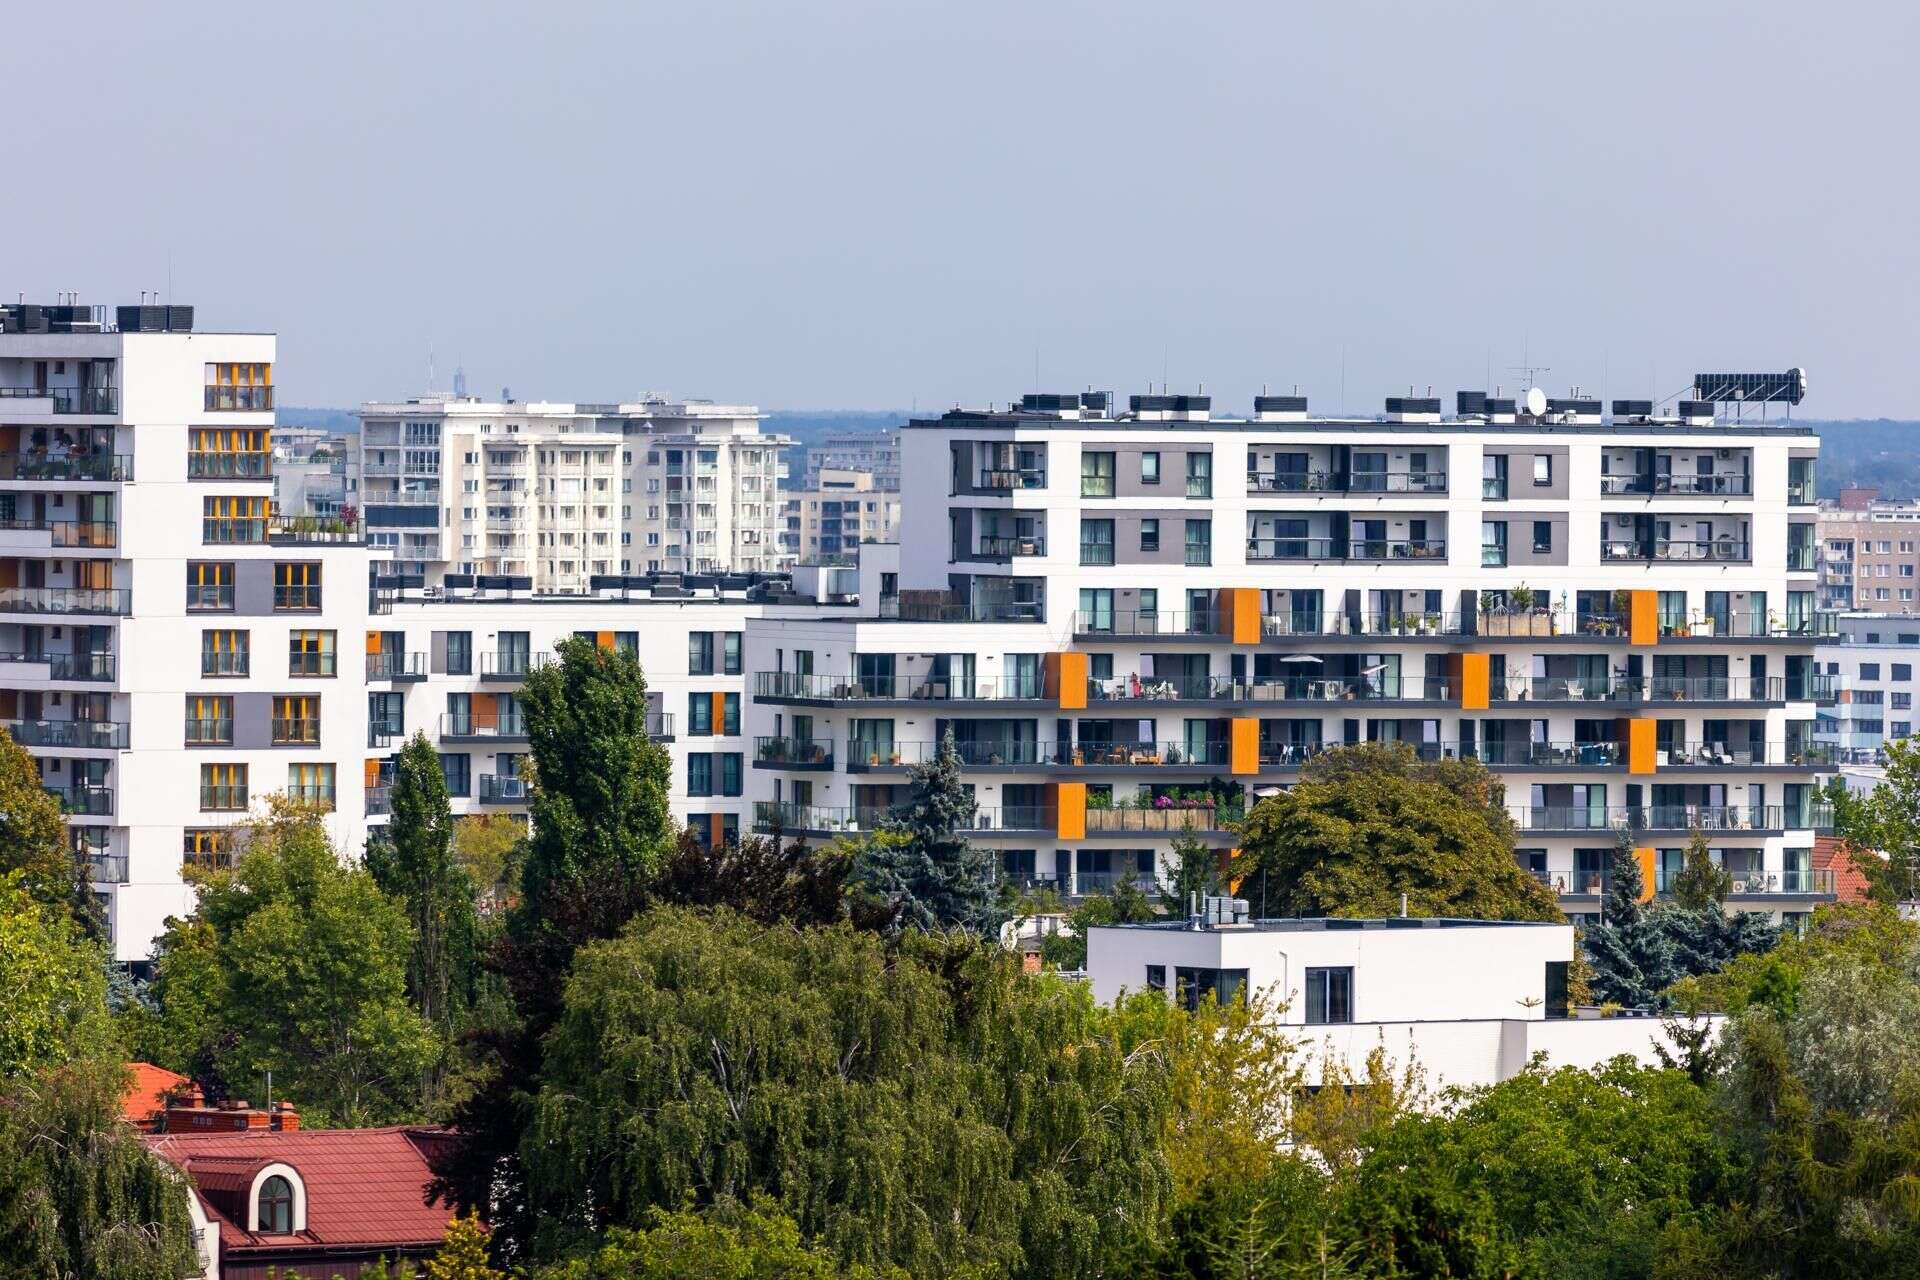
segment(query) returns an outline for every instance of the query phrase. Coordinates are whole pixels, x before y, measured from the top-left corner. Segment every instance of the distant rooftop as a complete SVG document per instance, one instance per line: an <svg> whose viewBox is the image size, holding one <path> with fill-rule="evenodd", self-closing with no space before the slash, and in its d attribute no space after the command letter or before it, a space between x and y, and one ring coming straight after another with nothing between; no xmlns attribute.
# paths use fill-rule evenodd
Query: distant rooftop
<svg viewBox="0 0 1920 1280"><path fill-rule="evenodd" d="M1195 930L1193 922L1185 918L1092 927L1183 932L1333 932L1385 930L1509 927L1565 927L1551 922L1495 920L1471 918L1432 917L1343 918L1311 917L1252 920L1237 924L1207 924L1204 930Z"/></svg>

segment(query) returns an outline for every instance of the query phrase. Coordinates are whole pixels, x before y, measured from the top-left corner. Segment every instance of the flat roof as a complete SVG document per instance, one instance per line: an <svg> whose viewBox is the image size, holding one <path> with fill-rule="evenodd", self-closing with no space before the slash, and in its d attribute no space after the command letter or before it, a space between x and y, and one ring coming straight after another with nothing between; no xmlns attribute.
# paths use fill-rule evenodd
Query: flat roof
<svg viewBox="0 0 1920 1280"><path fill-rule="evenodd" d="M1475 418L1442 418L1436 421L1394 421L1379 417L1315 418L1276 420L1218 417L1199 419L1142 419L1128 416L1064 418L1053 415L1014 412L955 410L938 419L915 418L906 425L911 429L959 429L990 427L1089 432L1115 431L1188 432L1226 431L1274 433L1349 433L1359 430L1411 434L1450 434L1471 433L1537 435L1646 434L1713 437L1749 434L1818 438L1814 429L1784 420L1744 420L1695 425L1668 421L1576 423L1528 421L1495 423Z"/></svg>
<svg viewBox="0 0 1920 1280"><path fill-rule="evenodd" d="M1380 930L1508 927L1571 927L1566 924L1547 921L1517 921L1473 918L1421 917L1346 918L1315 917L1311 918L1279 918L1252 920L1242 924L1208 924L1197 930L1185 919L1088 926L1092 928L1184 932L1234 933L1239 932L1337 932Z"/></svg>

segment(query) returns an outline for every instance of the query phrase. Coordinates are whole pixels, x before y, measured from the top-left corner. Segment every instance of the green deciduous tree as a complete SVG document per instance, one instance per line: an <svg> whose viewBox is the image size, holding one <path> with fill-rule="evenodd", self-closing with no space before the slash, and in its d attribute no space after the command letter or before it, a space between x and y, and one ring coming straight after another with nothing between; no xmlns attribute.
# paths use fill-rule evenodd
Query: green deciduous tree
<svg viewBox="0 0 1920 1280"><path fill-rule="evenodd" d="M1556 921L1562 918L1554 894L1515 864L1513 826L1504 809L1501 786L1485 768L1473 762L1422 763L1404 744L1371 744L1335 749L1305 767L1298 786L1256 804L1242 830L1241 894L1255 900L1256 914L1312 916L1397 916L1404 893L1410 915Z"/></svg>
<svg viewBox="0 0 1920 1280"><path fill-rule="evenodd" d="M511 903L517 892L519 862L526 834L525 825L507 814L470 814L456 819L452 844L454 856L465 871L474 889L477 909L484 915L496 913Z"/></svg>
<svg viewBox="0 0 1920 1280"><path fill-rule="evenodd" d="M1834 832L1855 852L1854 863L1868 882L1873 900L1888 904L1920 900L1920 739L1895 739L1887 742L1885 776L1865 798L1854 795L1838 777L1829 786L1827 795L1834 808Z"/></svg>
<svg viewBox="0 0 1920 1280"><path fill-rule="evenodd" d="M69 844L67 826L58 801L44 789L35 759L0 728L0 874L19 871L21 887L36 900L68 909L91 937L104 938L104 924L84 876Z"/></svg>
<svg viewBox="0 0 1920 1280"><path fill-rule="evenodd" d="M1203 898L1220 894L1223 887L1220 876L1220 855L1190 831L1182 834L1173 841L1170 860L1172 873L1163 897L1167 911L1183 917L1191 908L1191 900L1196 896Z"/></svg>
<svg viewBox="0 0 1920 1280"><path fill-rule="evenodd" d="M315 815L283 807L253 826L236 868L207 877L196 916L172 922L162 944L156 987L177 1070L193 1070L199 1058L211 1058L228 1082L256 1082L272 1071L276 1093L296 1099L316 1123L361 1124L389 1122L418 1114L418 1077L438 1052L437 1037L406 998L406 974L414 936L402 905L382 893L367 870L344 864Z"/></svg>
<svg viewBox="0 0 1920 1280"><path fill-rule="evenodd" d="M582 950L568 986L565 1013L550 1037L535 1117L522 1152L535 1207L559 1246L606 1227L645 1227L654 1207L764 1197L844 1262L945 1277L967 1267L1004 1268L1026 1276L1109 1276L1156 1237L1165 1216L1167 1170L1157 1144L1167 1103L1167 1075L1158 1055L1123 1052L1083 985L1021 976L1013 957L967 938L906 934L897 948L846 926L806 929L758 925L732 913L658 908L638 918L620 938Z"/></svg>
<svg viewBox="0 0 1920 1280"><path fill-rule="evenodd" d="M1041 956L1044 963L1056 969L1083 970L1087 962L1087 929L1092 927L1144 922L1163 918L1155 899L1134 883L1123 879L1110 894L1087 894L1066 913L1067 929L1044 937L1041 942Z"/></svg>
<svg viewBox="0 0 1920 1280"><path fill-rule="evenodd" d="M0 1079L32 1073L98 1050L110 1035L106 1010L106 981L98 948L80 934L63 901L48 902L27 888L28 878L17 869L0 877Z"/></svg>
<svg viewBox="0 0 1920 1280"><path fill-rule="evenodd" d="M843 1267L829 1251L804 1239L792 1219L780 1214L757 1212L724 1203L705 1212L652 1210L641 1230L615 1229L583 1256L539 1271L536 1280L880 1280L876 1273L865 1267ZM888 1270L885 1280L905 1280L906 1273Z"/></svg>
<svg viewBox="0 0 1920 1280"><path fill-rule="evenodd" d="M449 1043L472 997L477 965L478 924L473 885L453 853L453 822L439 755L424 734L416 734L399 753L391 793L391 819L382 836L369 841L365 865L382 892L402 905L412 929L412 945L407 964L407 990L423 1018ZM429 1072L427 1094L434 1094L438 1070Z"/></svg>
<svg viewBox="0 0 1920 1280"><path fill-rule="evenodd" d="M951 727L947 729L935 759L909 769L909 798L895 813L889 823L905 840L868 842L854 872L855 882L868 893L898 907L898 926L929 930L958 929L993 937L1007 915L994 882L992 852L974 846L960 833L976 807L961 778L960 760Z"/></svg>
<svg viewBox="0 0 1920 1280"><path fill-rule="evenodd" d="M488 1245L490 1234L476 1215L461 1215L449 1224L439 1250L424 1263L422 1280L507 1280L506 1274L492 1267L488 1260Z"/></svg>

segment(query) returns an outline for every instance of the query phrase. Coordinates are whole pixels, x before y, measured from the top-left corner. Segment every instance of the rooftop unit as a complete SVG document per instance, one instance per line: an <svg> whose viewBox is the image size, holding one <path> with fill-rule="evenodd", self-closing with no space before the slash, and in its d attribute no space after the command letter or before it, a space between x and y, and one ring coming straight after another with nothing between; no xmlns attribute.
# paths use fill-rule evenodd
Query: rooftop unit
<svg viewBox="0 0 1920 1280"><path fill-rule="evenodd" d="M1188 395L1180 394L1149 394L1129 396L1129 409L1132 416L1138 421L1208 421L1211 415L1211 397L1203 394Z"/></svg>
<svg viewBox="0 0 1920 1280"><path fill-rule="evenodd" d="M1650 400L1615 399L1611 404L1612 415L1616 423L1650 423L1654 417L1654 402Z"/></svg>
<svg viewBox="0 0 1920 1280"><path fill-rule="evenodd" d="M1254 399L1254 416L1256 421L1267 422L1290 421L1302 421L1308 416L1308 398L1301 395L1275 395L1261 394Z"/></svg>
<svg viewBox="0 0 1920 1280"><path fill-rule="evenodd" d="M1546 403L1546 415L1549 420L1575 424L1596 425L1601 422L1601 401L1596 397L1586 397L1577 395L1565 398L1549 398Z"/></svg>
<svg viewBox="0 0 1920 1280"><path fill-rule="evenodd" d="M1441 420L1441 399L1430 395L1422 397L1407 396L1385 398L1386 419L1391 422L1429 422L1436 423Z"/></svg>
<svg viewBox="0 0 1920 1280"><path fill-rule="evenodd" d="M78 303L32 304L22 302L14 304L0 304L0 332L31 334L99 333L106 329L103 308Z"/></svg>
<svg viewBox="0 0 1920 1280"><path fill-rule="evenodd" d="M1068 420L1083 419L1104 419L1109 415L1110 393L1088 391L1081 393L1031 393L1021 396L1020 409L1024 413L1047 414Z"/></svg>

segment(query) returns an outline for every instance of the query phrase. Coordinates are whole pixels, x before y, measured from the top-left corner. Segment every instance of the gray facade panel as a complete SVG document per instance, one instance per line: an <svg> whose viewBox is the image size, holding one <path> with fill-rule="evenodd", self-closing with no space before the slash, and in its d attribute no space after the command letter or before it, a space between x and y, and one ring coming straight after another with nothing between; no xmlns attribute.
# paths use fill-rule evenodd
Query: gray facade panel
<svg viewBox="0 0 1920 1280"><path fill-rule="evenodd" d="M1488 519L1505 519L1508 524L1508 566L1566 566L1569 562L1568 515L1564 512L1539 512L1495 511L1489 507ZM1537 521L1551 525L1551 546L1547 552L1539 552L1534 549L1534 526Z"/></svg>
<svg viewBox="0 0 1920 1280"><path fill-rule="evenodd" d="M234 566L235 613L244 616L267 616L273 613L274 591L274 563L270 561L237 561Z"/></svg>
<svg viewBox="0 0 1920 1280"><path fill-rule="evenodd" d="M1528 499L1566 500L1569 496L1569 459L1567 445L1544 445L1521 448L1488 447L1483 450L1484 456L1505 456L1508 460L1508 501ZM1535 481L1535 455L1543 455L1550 459L1551 477L1549 483L1541 484Z"/></svg>

